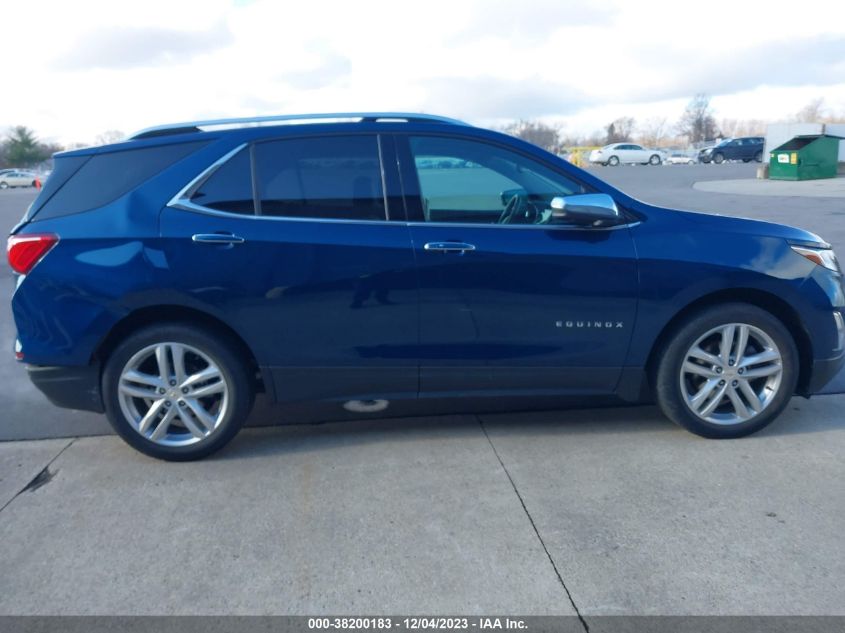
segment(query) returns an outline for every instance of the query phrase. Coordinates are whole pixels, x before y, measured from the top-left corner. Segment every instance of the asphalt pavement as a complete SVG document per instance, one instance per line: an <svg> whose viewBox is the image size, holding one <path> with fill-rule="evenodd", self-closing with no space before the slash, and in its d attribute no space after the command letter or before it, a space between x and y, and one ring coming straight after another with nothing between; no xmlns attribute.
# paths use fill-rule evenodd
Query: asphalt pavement
<svg viewBox="0 0 845 633"><path fill-rule="evenodd" d="M581 614L587 625L598 615L643 614L845 615L845 486L845 436L845 394L793 399L784 415L764 431L739 441L708 441L685 432L664 419L654 407L439 416L245 429L219 456L198 463L168 464L138 455L113 436L100 416L56 410L33 390L10 355L0 355L0 438L0 463L0 614L181 614L460 613ZM699 180L751 178L753 165L596 168L596 173L640 198L660 204L788 222L816 231L845 253L845 204L836 198L776 198L698 191L691 186ZM0 226L12 226L33 196L31 192L0 191ZM320 418L312 412L281 411L261 403L251 422L259 424ZM13 329L4 303L0 335L10 347ZM0 274L10 288L10 274L4 262Z"/></svg>

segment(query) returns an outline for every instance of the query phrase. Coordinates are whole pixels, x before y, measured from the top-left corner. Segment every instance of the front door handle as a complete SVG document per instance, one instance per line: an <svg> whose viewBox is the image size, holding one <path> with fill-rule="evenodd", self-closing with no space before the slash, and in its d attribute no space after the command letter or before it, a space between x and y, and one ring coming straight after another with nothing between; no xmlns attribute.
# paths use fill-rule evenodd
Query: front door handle
<svg viewBox="0 0 845 633"><path fill-rule="evenodd" d="M244 243L245 239L239 236L227 233L212 233L208 234L196 234L192 236L192 241L199 243L231 245Z"/></svg>
<svg viewBox="0 0 845 633"><path fill-rule="evenodd" d="M436 252L455 253L462 254L476 250L475 245L463 242L429 242L424 245L424 250L427 251Z"/></svg>

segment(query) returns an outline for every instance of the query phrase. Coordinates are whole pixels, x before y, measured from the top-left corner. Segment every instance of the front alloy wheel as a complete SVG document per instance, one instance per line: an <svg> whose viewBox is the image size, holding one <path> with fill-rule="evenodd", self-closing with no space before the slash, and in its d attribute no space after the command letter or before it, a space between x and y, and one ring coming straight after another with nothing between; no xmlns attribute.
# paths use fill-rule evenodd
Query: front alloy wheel
<svg viewBox="0 0 845 633"><path fill-rule="evenodd" d="M758 415L768 407L780 388L783 372L782 356L775 342L762 329L743 323L731 323L711 329L699 338L689 349L679 375L682 390L687 405L694 414L708 422L721 425L733 425L747 421Z"/></svg>
<svg viewBox="0 0 845 633"><path fill-rule="evenodd" d="M655 354L658 363L651 377L658 405L667 417L696 434L712 438L729 438L745 436L763 428L780 414L795 391L798 378L798 352L791 333L777 317L757 306L741 303L727 303L708 307L685 319Z"/></svg>

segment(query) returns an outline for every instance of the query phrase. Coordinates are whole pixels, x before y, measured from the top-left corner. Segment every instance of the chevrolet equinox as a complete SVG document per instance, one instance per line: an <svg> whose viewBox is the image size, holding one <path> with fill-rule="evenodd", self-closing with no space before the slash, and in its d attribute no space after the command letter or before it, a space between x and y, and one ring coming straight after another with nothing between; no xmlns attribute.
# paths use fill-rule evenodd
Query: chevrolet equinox
<svg viewBox="0 0 845 633"><path fill-rule="evenodd" d="M524 408L566 397L657 403L669 420L711 439L743 437L768 425L796 394L807 396L821 389L844 364L843 280L831 246L812 233L778 224L668 209L642 203L531 143L441 117L399 113L346 113L217 120L157 126L116 144L57 154L53 173L8 240L8 260L17 277L12 302L17 334L15 353L36 386L57 406L103 412L126 442L148 455L171 460L199 459L222 447L239 431L259 391L272 402L327 402L370 416L403 401L483 401Z"/></svg>

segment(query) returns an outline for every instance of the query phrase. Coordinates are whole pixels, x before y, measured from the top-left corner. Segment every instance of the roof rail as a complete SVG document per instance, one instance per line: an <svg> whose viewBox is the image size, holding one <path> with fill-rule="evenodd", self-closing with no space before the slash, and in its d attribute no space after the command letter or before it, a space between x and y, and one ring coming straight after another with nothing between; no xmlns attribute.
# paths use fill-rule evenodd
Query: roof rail
<svg viewBox="0 0 845 633"><path fill-rule="evenodd" d="M327 113L278 115L216 119L186 122L160 125L144 129L130 136L131 140L166 135L201 131L205 128L212 127L245 127L279 123L318 121L335 121L339 122L354 121L364 122L389 121L425 122L445 123L456 125L469 125L464 122L454 119L430 114L395 112L354 112L350 113Z"/></svg>

